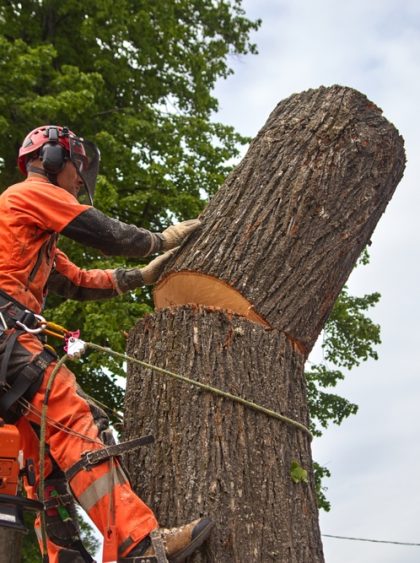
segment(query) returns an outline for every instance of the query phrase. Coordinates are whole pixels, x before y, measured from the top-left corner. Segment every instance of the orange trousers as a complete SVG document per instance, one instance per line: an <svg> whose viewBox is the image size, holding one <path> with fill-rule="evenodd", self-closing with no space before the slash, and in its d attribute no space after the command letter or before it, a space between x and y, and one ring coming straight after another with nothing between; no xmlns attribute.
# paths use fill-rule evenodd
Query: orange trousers
<svg viewBox="0 0 420 563"><path fill-rule="evenodd" d="M73 477L69 485L76 500L88 514L101 533L111 541L118 549L118 557L122 557L159 525L150 508L134 493L124 472L116 459L112 459L86 470L82 470ZM92 413L92 406L83 395L77 385L74 374L63 365L55 377L48 400L46 442L48 454L45 460L46 476L50 475L56 465L63 473L80 460L83 452L96 450L104 447L104 428L99 426ZM33 488L28 486L27 491L29 498L37 498L36 492L39 480L39 439L36 431L40 424L40 414L49 377L56 364L54 360L44 372L42 384L30 402L31 406L16 423L21 435L23 452L26 459L31 458L35 461L36 484ZM18 338L17 353L21 353L23 348L33 356L40 353L43 349L42 344L35 336L24 333ZM50 563L59 563L61 547L48 538L48 554ZM65 426L68 431L56 427L56 423Z"/></svg>

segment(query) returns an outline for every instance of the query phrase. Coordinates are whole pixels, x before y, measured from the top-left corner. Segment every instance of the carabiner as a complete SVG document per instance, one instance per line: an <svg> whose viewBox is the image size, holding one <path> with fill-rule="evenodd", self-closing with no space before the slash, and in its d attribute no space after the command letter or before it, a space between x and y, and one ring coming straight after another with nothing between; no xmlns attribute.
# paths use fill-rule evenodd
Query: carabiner
<svg viewBox="0 0 420 563"><path fill-rule="evenodd" d="M3 327L5 331L8 330L8 326L3 315L1 311L0 312L0 318L3 325Z"/></svg>
<svg viewBox="0 0 420 563"><path fill-rule="evenodd" d="M55 323L48 321L46 327L44 331L47 335L64 340L69 333L69 331L64 327Z"/></svg>
<svg viewBox="0 0 420 563"><path fill-rule="evenodd" d="M28 327L23 323L19 321L16 321L16 325L22 328L27 332L31 334L38 334L42 332L46 327L47 326L47 322L45 318L38 314L34 314L34 316L41 326L38 327L34 329L32 329ZM30 313L30 310L26 312Z"/></svg>

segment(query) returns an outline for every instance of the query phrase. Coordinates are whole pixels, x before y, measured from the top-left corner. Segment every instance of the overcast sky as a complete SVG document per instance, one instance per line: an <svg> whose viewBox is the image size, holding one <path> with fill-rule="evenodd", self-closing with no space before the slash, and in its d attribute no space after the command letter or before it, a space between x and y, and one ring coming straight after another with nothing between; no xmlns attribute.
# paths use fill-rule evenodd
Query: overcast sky
<svg viewBox="0 0 420 563"><path fill-rule="evenodd" d="M350 2L327 0L244 0L243 5L249 18L263 18L262 28L252 36L259 47L259 55L231 59L236 74L217 84L216 94L220 101L219 121L234 125L241 133L254 136L263 125L276 104L293 93L324 85L341 84L359 89L379 106L404 137L408 162L405 175L376 230L370 247L371 263L353 274L349 284L352 294L362 294L378 291L383 295L370 316L382 326L382 344L379 348L380 360L371 361L352 371L337 392L359 405L359 413L344 422L342 426L329 429L314 445L314 458L330 469L333 475L326 483L332 507L330 514L321 513L321 532L328 534L420 543L420 422L420 387L418 350L420 346L420 310L418 294L420 227L418 179L420 175L419 152L420 122L420 0L354 0ZM420 547L389 545L322 538L327 563L416 563L420 561Z"/></svg>

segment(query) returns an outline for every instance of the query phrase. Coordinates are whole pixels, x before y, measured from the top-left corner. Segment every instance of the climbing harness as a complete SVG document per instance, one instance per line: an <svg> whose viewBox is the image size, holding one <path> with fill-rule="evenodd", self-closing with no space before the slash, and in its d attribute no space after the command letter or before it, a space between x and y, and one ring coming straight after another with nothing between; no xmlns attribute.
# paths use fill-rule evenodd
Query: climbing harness
<svg viewBox="0 0 420 563"><path fill-rule="evenodd" d="M122 443L109 446L96 450L86 452L82 455L81 459L68 469L65 473L66 481L70 482L77 473L82 470L89 471L92 467L105 461L109 461L111 465L111 472L114 477L115 471L114 458L145 445L152 443L155 439L151 434L143 437L133 439ZM55 377L69 356L66 353L57 363L50 375L47 382L41 414L40 433L40 449L39 484L38 497L40 502L45 505L44 491L45 489L45 450L46 440L47 412L49 396ZM109 522L108 529L104 538L104 561L110 561L117 558L117 539L115 531L115 527L112 522L113 516L113 511L110 507ZM41 511L41 533L43 549L43 553L47 554L47 524L45 511ZM156 563L167 563L166 559L155 558ZM70 332L67 341L75 337ZM113 501L113 495L111 495L111 504ZM151 563L154 559L150 559Z"/></svg>
<svg viewBox="0 0 420 563"><path fill-rule="evenodd" d="M52 349L45 349L22 368L11 383L7 381L9 363L19 335L25 332L38 336L43 332L50 331L49 323L40 315L34 314L5 293L0 290L0 337L10 329L16 329L7 335L3 357L0 368L0 416L8 423L16 422L21 414L14 406L22 396L29 400L35 395L42 381L42 374L51 362L58 358Z"/></svg>

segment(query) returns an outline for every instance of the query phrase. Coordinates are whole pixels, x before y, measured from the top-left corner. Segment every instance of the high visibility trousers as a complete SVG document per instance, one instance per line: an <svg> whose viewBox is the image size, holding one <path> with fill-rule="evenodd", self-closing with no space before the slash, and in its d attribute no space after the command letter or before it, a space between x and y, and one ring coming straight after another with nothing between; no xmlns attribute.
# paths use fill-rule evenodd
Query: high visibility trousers
<svg viewBox="0 0 420 563"><path fill-rule="evenodd" d="M149 507L134 493L124 472L116 459L112 459L85 470L81 470L72 478L69 484L72 492L77 501L88 514L104 537L112 526L117 542L119 557L123 557L139 542L158 526L157 520ZM103 448L107 424L105 415L101 418L92 414L93 407L77 386L74 374L63 365L58 372L52 385L48 401L46 440L48 454L45 460L46 476L52 475L55 465L64 473L81 459L82 453ZM37 430L40 424L40 414L49 377L56 364L55 360L46 368L40 387L30 402L31 406L16 423L21 435L23 452L26 459L31 458L35 461L36 482L34 487L27 487L28 498L37 498L36 492L39 481L39 440ZM25 333L19 336L17 353L21 353L24 347L32 356L42 351L42 343L34 336ZM48 538L48 553L50 563L60 563L60 552L64 548Z"/></svg>

